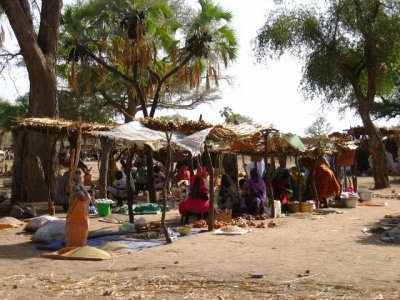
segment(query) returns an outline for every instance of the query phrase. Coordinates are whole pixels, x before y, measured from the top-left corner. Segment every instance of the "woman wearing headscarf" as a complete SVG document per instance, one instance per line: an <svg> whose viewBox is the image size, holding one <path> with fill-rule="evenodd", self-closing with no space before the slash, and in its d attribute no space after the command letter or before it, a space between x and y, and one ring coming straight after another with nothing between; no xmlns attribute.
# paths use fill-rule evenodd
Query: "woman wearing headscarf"
<svg viewBox="0 0 400 300"><path fill-rule="evenodd" d="M177 181L179 182L183 180L191 181L190 180L190 171L187 165L182 165L177 174Z"/></svg>
<svg viewBox="0 0 400 300"><path fill-rule="evenodd" d="M306 158L301 159L301 165L309 170L310 174L310 182L312 182L311 173L312 175L312 170L315 165L315 173L314 180L316 189L320 200L323 207L328 207L327 198L334 195L339 196L341 192L340 186L334 174L327 164L326 164L325 160L321 159L317 160L317 163L315 163L315 160L308 157L304 157Z"/></svg>
<svg viewBox="0 0 400 300"><path fill-rule="evenodd" d="M240 203L240 197L236 186L232 180L228 175L224 174L223 174L221 178L221 183L218 192L218 197L217 201L219 209L233 209L237 207Z"/></svg>
<svg viewBox="0 0 400 300"><path fill-rule="evenodd" d="M187 216L188 213L197 214L203 214L208 213L209 205L209 190L205 185L204 180L202 176L197 174L192 176L190 180L190 189L188 197L184 201L180 203L179 207L179 211L182 217Z"/></svg>
<svg viewBox="0 0 400 300"><path fill-rule="evenodd" d="M65 238L66 246L73 246L77 247L85 245L87 240L89 224L89 220L88 209L90 200L90 196L82 182L82 178L83 172L78 168L75 173L74 180L74 197L73 202L69 210L66 221L65 230Z"/></svg>
<svg viewBox="0 0 400 300"><path fill-rule="evenodd" d="M286 213L288 209L288 202L291 200L298 200L298 188L297 184L287 168L281 168L279 167L276 171L273 177L272 183L274 196L276 199L280 200L283 213Z"/></svg>
<svg viewBox="0 0 400 300"><path fill-rule="evenodd" d="M250 177L244 182L243 187L243 200L241 204L241 208L250 214L260 214L264 213L264 209L266 197L266 186L264 182L260 176L257 169L253 168L250 172Z"/></svg>

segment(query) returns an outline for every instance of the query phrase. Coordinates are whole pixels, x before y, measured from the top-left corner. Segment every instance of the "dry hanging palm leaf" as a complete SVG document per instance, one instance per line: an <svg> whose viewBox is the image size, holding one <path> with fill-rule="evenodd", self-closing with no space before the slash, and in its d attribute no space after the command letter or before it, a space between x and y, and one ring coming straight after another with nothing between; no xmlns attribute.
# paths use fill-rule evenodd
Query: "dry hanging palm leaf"
<svg viewBox="0 0 400 300"><path fill-rule="evenodd" d="M83 81L84 91L86 95L89 95L91 92L91 88L92 88L90 76L89 74L90 70L86 70L83 75Z"/></svg>
<svg viewBox="0 0 400 300"><path fill-rule="evenodd" d="M77 94L79 93L79 89L78 84L76 77L76 73L75 66L76 64L74 60L73 60L71 64L71 67L69 72L68 73L68 80L69 86L70 86L72 91Z"/></svg>
<svg viewBox="0 0 400 300"><path fill-rule="evenodd" d="M177 73L179 81L184 82L186 79L186 75L185 68L182 66L180 66L178 70L178 75Z"/></svg>

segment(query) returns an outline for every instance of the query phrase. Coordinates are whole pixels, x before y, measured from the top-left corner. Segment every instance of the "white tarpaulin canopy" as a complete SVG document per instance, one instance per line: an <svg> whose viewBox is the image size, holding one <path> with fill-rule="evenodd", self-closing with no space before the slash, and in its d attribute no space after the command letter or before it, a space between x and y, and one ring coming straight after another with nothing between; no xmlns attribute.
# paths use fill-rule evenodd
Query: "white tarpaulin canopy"
<svg viewBox="0 0 400 300"><path fill-rule="evenodd" d="M179 147L187 150L191 152L193 156L199 155L202 151L204 146L204 143L212 128L209 128L205 129L195 133L188 136L183 136L173 135L170 141Z"/></svg>
<svg viewBox="0 0 400 300"><path fill-rule="evenodd" d="M166 133L150 129L144 126L138 121L132 121L132 122L124 124L107 131L100 131L94 132L95 135L107 137L111 139L123 141L141 146L148 144L153 147L154 150L159 150L167 145ZM171 144L183 150L186 150L191 152L193 156L201 154L206 139L212 128L208 128L187 136L177 133L173 133L171 139Z"/></svg>
<svg viewBox="0 0 400 300"><path fill-rule="evenodd" d="M144 144L148 144L157 150L161 148L162 144L166 145L166 138L165 133L159 131L155 131L145 127L138 121L133 121L114 128L108 131L98 131L94 132L95 135L107 137L111 139L129 142L135 144L139 146L143 146Z"/></svg>

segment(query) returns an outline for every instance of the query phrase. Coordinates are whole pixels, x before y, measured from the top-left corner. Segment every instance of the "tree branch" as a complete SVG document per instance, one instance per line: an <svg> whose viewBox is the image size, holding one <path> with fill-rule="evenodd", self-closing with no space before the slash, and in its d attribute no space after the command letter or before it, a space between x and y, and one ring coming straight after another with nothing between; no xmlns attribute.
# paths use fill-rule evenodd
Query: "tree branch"
<svg viewBox="0 0 400 300"><path fill-rule="evenodd" d="M103 90L101 90L100 93L104 99L106 103L106 104L110 105L114 107L121 113L125 116L128 116L133 117L126 111L125 107L116 101Z"/></svg>
<svg viewBox="0 0 400 300"><path fill-rule="evenodd" d="M157 86L154 98L153 97L153 102L150 113L150 117L154 117L155 112L158 105L159 100L160 96L160 93L162 86L168 78L169 78L179 70L179 68L187 64L193 56L192 54L189 54L182 62L168 72L164 77L159 80Z"/></svg>

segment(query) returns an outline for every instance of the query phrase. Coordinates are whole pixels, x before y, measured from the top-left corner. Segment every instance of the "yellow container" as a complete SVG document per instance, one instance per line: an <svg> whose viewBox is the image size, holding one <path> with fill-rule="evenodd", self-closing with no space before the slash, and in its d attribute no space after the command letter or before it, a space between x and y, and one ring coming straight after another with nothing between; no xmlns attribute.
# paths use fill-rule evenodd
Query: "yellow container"
<svg viewBox="0 0 400 300"><path fill-rule="evenodd" d="M313 202L302 202L304 203L300 203L300 212L305 213L313 213Z"/></svg>
<svg viewBox="0 0 400 300"><path fill-rule="evenodd" d="M181 236L185 236L190 234L191 232L191 228L192 230L191 226L180 226L182 227L178 227L178 231Z"/></svg>

